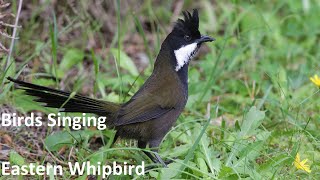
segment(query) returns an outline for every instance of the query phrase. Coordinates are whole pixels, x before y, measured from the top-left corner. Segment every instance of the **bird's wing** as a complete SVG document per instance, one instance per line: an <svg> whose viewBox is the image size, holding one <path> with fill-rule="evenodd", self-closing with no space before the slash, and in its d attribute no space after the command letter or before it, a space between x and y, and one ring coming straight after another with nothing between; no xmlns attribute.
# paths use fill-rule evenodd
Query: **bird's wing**
<svg viewBox="0 0 320 180"><path fill-rule="evenodd" d="M121 108L119 111L115 125L119 126L120 125L126 125L136 123L143 122L158 118L165 114L174 109L174 102L163 99L156 95L154 95L147 93L143 93L143 95L138 96L134 97L128 102L123 106Z"/></svg>

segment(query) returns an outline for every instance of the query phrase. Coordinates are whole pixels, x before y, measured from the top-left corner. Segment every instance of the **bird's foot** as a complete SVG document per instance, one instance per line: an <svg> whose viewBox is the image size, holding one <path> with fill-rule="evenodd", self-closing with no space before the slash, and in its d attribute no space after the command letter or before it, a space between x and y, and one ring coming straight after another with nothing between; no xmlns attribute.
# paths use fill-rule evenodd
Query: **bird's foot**
<svg viewBox="0 0 320 180"><path fill-rule="evenodd" d="M163 162L167 165L172 163L176 161L174 160L178 158L173 158L171 159L166 160Z"/></svg>

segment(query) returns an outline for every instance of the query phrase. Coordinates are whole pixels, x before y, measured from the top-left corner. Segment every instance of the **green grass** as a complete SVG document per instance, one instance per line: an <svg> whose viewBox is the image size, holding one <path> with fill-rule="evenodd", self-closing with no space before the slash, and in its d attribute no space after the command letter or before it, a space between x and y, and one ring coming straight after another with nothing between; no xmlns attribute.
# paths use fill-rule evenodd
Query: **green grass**
<svg viewBox="0 0 320 180"><path fill-rule="evenodd" d="M319 73L320 47L320 23L319 19L320 3L314 0L288 1L215 1L213 4L205 0L198 3L186 0L183 9L189 10L200 7L200 31L218 39L213 43L207 44L207 52L191 62L189 73L189 100L184 112L179 118L175 126L166 136L161 145L159 154L165 159L173 159L174 163L169 164L169 168L158 168L147 171L144 178L173 179L187 178L194 179L320 179L320 143L319 134L320 120L319 111L320 105L318 88L308 78ZM86 8L91 4L83 0L75 5L77 13L73 12L68 3L58 6L45 17L42 16L46 8L53 9L49 3L38 5L35 1L29 4L32 8L31 20L24 20L19 34L20 40L16 42L15 60L7 71L2 73L0 77L10 76L24 78L34 83L55 87L56 83L61 88L106 100L117 102L127 101L143 83L151 72L153 63L161 43L172 26L172 7L171 0L157 4L150 0L138 5L118 1L110 2L110 20L115 28L113 34L102 31L103 22L91 17ZM64 158L71 152L75 161L108 162L112 161L138 163L145 160L148 166L152 164L136 146L136 142L122 140L114 147L110 147L114 134L113 130L100 131L86 130L76 132L58 131L48 128L43 152L49 151L61 161L68 162L58 154L62 142L66 147ZM28 113L35 110L47 113L54 110L38 106L9 83L1 87L0 103L3 107L10 107L22 113ZM131 34L136 34L140 39L142 50L151 62L140 74L138 59L127 54L131 45L124 38ZM312 173L307 173L294 167L293 162L298 152L303 160L307 157ZM97 149L92 149L92 138L103 136L103 146ZM28 157L20 154L19 162L35 162ZM146 29L143 22L156 22L157 26ZM70 179L69 174L66 170L63 179ZM0 57L2 67L7 57ZM40 163L45 163L45 157L36 160ZM13 133L0 127L0 132ZM26 147L30 152L34 150L32 145ZM65 17L63 25L57 22ZM58 80L47 78L57 75ZM17 157L14 153L9 159ZM309 8L304 3L310 2ZM36 176L39 180L44 177Z"/></svg>

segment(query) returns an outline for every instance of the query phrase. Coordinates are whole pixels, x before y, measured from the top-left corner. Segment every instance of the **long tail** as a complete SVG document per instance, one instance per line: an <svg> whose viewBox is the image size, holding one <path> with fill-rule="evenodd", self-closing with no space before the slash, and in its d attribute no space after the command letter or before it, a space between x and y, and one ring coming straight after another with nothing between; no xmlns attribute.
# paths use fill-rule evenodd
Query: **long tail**
<svg viewBox="0 0 320 180"><path fill-rule="evenodd" d="M105 101L97 100L90 98L78 95L71 95L71 93L46 87L33 84L22 81L8 77L7 79L19 85L18 89L23 89L26 94L36 97L35 101L45 104L42 104L47 107L59 108L60 112L74 112L93 113L102 116L111 116L115 114L119 109L121 105L114 103Z"/></svg>

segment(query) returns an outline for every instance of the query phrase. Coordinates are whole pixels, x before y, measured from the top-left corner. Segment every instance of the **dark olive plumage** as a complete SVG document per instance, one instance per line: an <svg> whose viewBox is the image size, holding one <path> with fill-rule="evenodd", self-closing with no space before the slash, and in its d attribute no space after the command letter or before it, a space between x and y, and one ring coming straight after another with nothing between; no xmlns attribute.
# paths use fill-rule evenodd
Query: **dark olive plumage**
<svg viewBox="0 0 320 180"><path fill-rule="evenodd" d="M70 98L70 93L17 80L9 77L8 80L18 84L21 89L25 90L26 94L36 97L35 101L39 102L48 107L61 108L60 111L67 112L73 112L94 113L98 115L107 117L107 123L108 127L117 129L116 137L134 139L138 140L138 147L145 148L148 143L150 148L157 148L166 134L174 124L186 105L188 97L188 67L189 61L195 54L203 42L213 41L214 39L208 36L201 36L199 29L199 22L198 11L194 10L192 15L188 12L183 12L184 20L179 19L175 25L172 31L166 38L162 44L161 49L156 59L153 72L143 85L129 101L123 104L119 104L93 99L78 95L76 95ZM155 157L149 153L145 152L153 161L166 165L156 153Z"/></svg>

